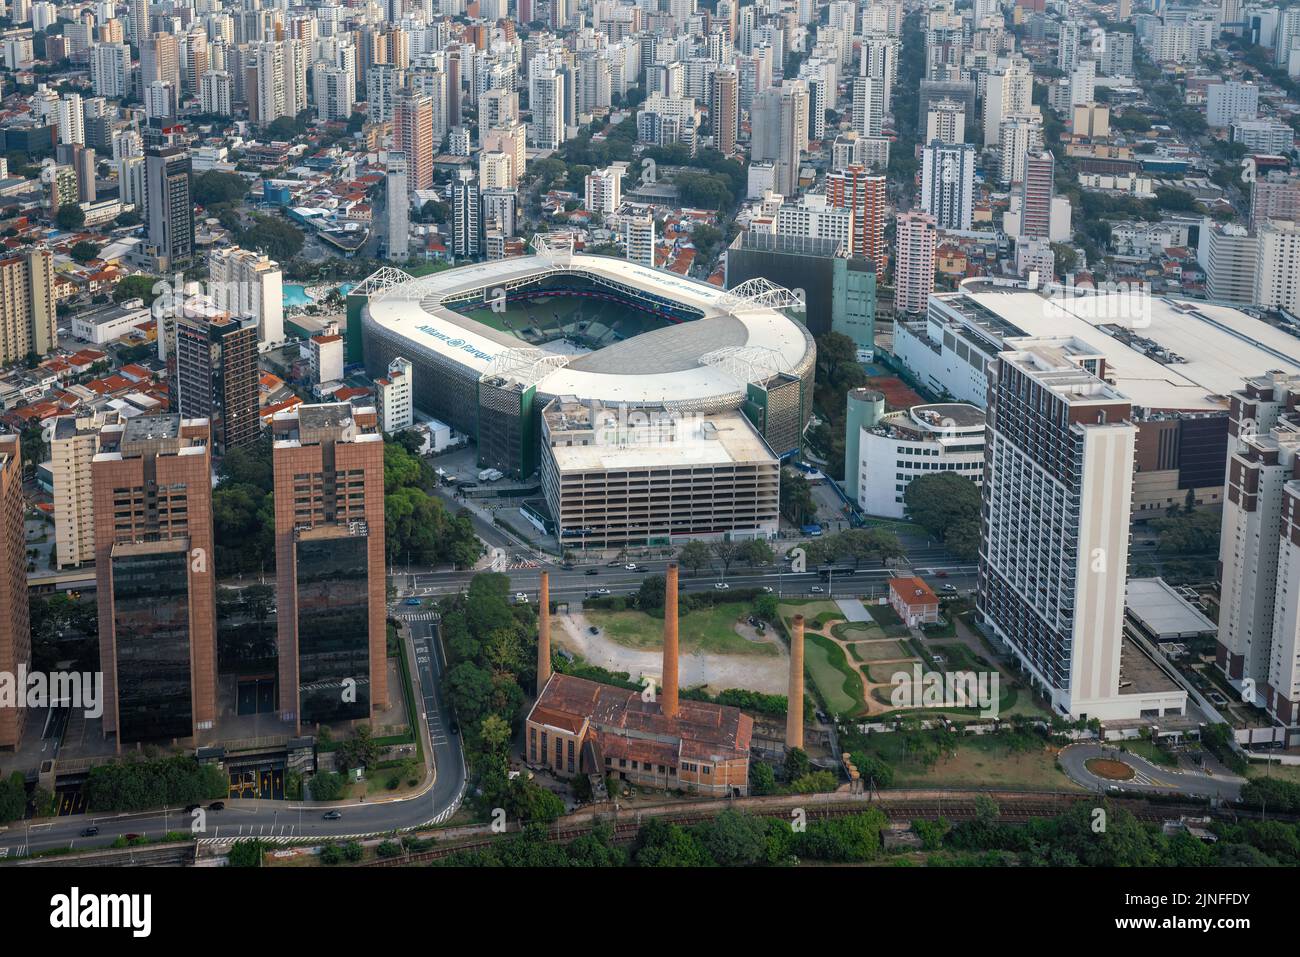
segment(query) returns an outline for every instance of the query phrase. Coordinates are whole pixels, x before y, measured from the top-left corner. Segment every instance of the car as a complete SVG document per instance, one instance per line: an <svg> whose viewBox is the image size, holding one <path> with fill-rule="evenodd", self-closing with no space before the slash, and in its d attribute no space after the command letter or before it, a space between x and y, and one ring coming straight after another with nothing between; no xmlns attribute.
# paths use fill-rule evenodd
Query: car
<svg viewBox="0 0 1300 957"><path fill-rule="evenodd" d="M624 566L627 571L636 571L638 567L636 563L628 563Z"/></svg>
<svg viewBox="0 0 1300 957"><path fill-rule="evenodd" d="M419 598L412 597L405 600L404 604L408 606L418 606L422 603Z"/></svg>
<svg viewBox="0 0 1300 957"><path fill-rule="evenodd" d="M955 594L958 590L956 586L952 584L948 583L941 586L941 592L947 593L951 593Z"/></svg>
<svg viewBox="0 0 1300 957"><path fill-rule="evenodd" d="M773 588L770 586L763 586L762 589L763 592L769 594L773 593Z"/></svg>
<svg viewBox="0 0 1300 957"><path fill-rule="evenodd" d="M567 562L561 565L563 570L574 570L576 566L571 562Z"/></svg>
<svg viewBox="0 0 1300 957"><path fill-rule="evenodd" d="M725 582L718 582L714 584L715 590L726 590L730 588L729 584Z"/></svg>
<svg viewBox="0 0 1300 957"><path fill-rule="evenodd" d="M225 801L215 801L210 804L208 809L211 811L223 811L225 808Z"/></svg>
<svg viewBox="0 0 1300 957"><path fill-rule="evenodd" d="M326 812L323 816L323 820L333 821L341 819L342 815L340 811L334 810Z"/></svg>
<svg viewBox="0 0 1300 957"><path fill-rule="evenodd" d="M596 589L595 593L598 595L607 595L611 594L610 589L604 587Z"/></svg>
<svg viewBox="0 0 1300 957"><path fill-rule="evenodd" d="M945 578L949 576L947 571L940 570L935 573L935 577L940 578Z"/></svg>
<svg viewBox="0 0 1300 957"><path fill-rule="evenodd" d="M98 826L92 826L94 825L83 828L80 833L80 836L85 837L90 837L97 836L100 830Z"/></svg>
<svg viewBox="0 0 1300 957"><path fill-rule="evenodd" d="M449 732L454 735L458 734L460 729L457 721L453 720L449 722Z"/></svg>
<svg viewBox="0 0 1300 957"><path fill-rule="evenodd" d="M814 585L810 587L810 592L816 594L821 594L825 592L825 590L822 586Z"/></svg>
<svg viewBox="0 0 1300 957"><path fill-rule="evenodd" d="M588 568L585 572L586 575L591 576L598 575L600 571L596 568Z"/></svg>
<svg viewBox="0 0 1300 957"><path fill-rule="evenodd" d="M599 628L593 625L589 627L589 633L593 635L599 635Z"/></svg>
<svg viewBox="0 0 1300 957"><path fill-rule="evenodd" d="M526 604L529 602L529 598L527 594L523 592L517 592L514 597L515 603L520 604Z"/></svg>

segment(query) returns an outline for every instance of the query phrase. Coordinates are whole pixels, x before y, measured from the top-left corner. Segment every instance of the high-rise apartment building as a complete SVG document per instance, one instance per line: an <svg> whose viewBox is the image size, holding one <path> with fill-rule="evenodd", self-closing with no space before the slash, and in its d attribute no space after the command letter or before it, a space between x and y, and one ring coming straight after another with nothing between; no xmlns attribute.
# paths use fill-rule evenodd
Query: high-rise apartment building
<svg viewBox="0 0 1300 957"><path fill-rule="evenodd" d="M31 665L31 640L27 578L27 562L24 520L25 510L22 481L21 442L19 434L0 435L0 672L16 680L19 668ZM20 743L29 709L24 707L0 707L0 751L15 751Z"/></svg>
<svg viewBox="0 0 1300 957"><path fill-rule="evenodd" d="M395 104L393 122L393 146L406 154L408 187L410 191L426 190L433 186L433 158L439 145L433 139L433 101L430 96L422 94L399 95Z"/></svg>
<svg viewBox="0 0 1300 957"><path fill-rule="evenodd" d="M1106 358L1086 343L1071 337L1016 339L1013 349L998 353L989 387L978 606L985 623L1012 651L1058 712L1076 719L1120 719L1184 713L1186 694L1167 681L1147 687L1132 680L1121 683L1121 657L1139 651L1123 647L1124 611L1136 435L1131 402L1106 381Z"/></svg>
<svg viewBox="0 0 1300 957"><path fill-rule="evenodd" d="M194 211L190 187L191 158L188 149L178 146L148 147L145 154L146 202L148 217L147 241L158 271L166 272L192 258L194 251Z"/></svg>
<svg viewBox="0 0 1300 957"><path fill-rule="evenodd" d="M873 175L866 166L852 165L844 169L827 174L826 187L827 200L832 207L853 210L850 249L853 256L867 259L874 263L878 272L883 273L888 259L884 238L886 221L887 183L885 175Z"/></svg>
<svg viewBox="0 0 1300 957"><path fill-rule="evenodd" d="M385 181L386 220L387 234L387 253L389 260L404 261L409 257L409 208L407 155L403 152L390 150L387 155L388 162Z"/></svg>
<svg viewBox="0 0 1300 957"><path fill-rule="evenodd" d="M927 113L925 143L931 143L937 140L943 143L951 145L959 144L965 142L965 126L966 118L964 104L957 100L946 98L931 104Z"/></svg>
<svg viewBox="0 0 1300 957"><path fill-rule="evenodd" d="M1221 599L1215 662L1248 702L1261 706L1286 726L1300 725L1300 544L1300 414L1300 377L1275 372L1247 380L1242 389L1230 395L1229 447L1219 553Z"/></svg>
<svg viewBox="0 0 1300 957"><path fill-rule="evenodd" d="M1050 239L1052 211L1052 202L1054 194L1054 157L1050 151L1028 153L1025 157L1025 169L1020 191L1020 236L1028 238Z"/></svg>
<svg viewBox="0 0 1300 957"><path fill-rule="evenodd" d="M257 442L260 432L258 385L258 327L256 321L235 319L209 302L188 302L173 319L175 352L168 362L171 379L169 394L172 411L189 418L203 418L211 422L211 437L215 454L224 455L228 450Z"/></svg>
<svg viewBox="0 0 1300 957"><path fill-rule="evenodd" d="M49 440L53 493L56 557L56 568L63 569L90 563L95 560L92 462L99 449L99 434L104 426L121 420L116 412L108 412L81 416L68 415L57 417L50 429Z"/></svg>
<svg viewBox="0 0 1300 957"><path fill-rule="evenodd" d="M100 662L104 675L103 733L116 736L119 749L126 743L187 739L213 727L217 716L217 664L210 435L207 421L172 415L142 415L101 429L98 450L92 461Z"/></svg>
<svg viewBox="0 0 1300 957"><path fill-rule="evenodd" d="M255 320L259 347L262 350L284 342L283 275L280 265L261 253L236 247L213 248L209 255L209 293L216 307L239 319Z"/></svg>
<svg viewBox="0 0 1300 957"><path fill-rule="evenodd" d="M895 305L896 312L916 315L926 312L929 295L934 291L937 226L935 218L927 213L912 211L898 215L896 223Z"/></svg>
<svg viewBox="0 0 1300 957"><path fill-rule="evenodd" d="M379 427L384 433L393 434L411 426L414 420L412 381L412 364L404 358L398 356L389 363L386 377L376 380Z"/></svg>
<svg viewBox="0 0 1300 957"><path fill-rule="evenodd" d="M57 342L53 258L48 249L0 258L0 364L8 364L25 358L29 355L40 357L52 350Z"/></svg>
<svg viewBox="0 0 1300 957"><path fill-rule="evenodd" d="M971 144L946 145L936 141L923 148L921 209L935 217L938 227L947 230L970 230L973 218L975 147Z"/></svg>
<svg viewBox="0 0 1300 957"><path fill-rule="evenodd" d="M300 727L321 722L369 719L376 709L388 708L385 618L385 542L383 442L375 410L336 403L302 406L275 416L272 425L277 577L279 706L281 718Z"/></svg>
<svg viewBox="0 0 1300 957"><path fill-rule="evenodd" d="M730 156L735 151L740 117L739 110L739 75L736 68L717 70L713 75L713 81L710 113L713 131L714 145L724 156Z"/></svg>

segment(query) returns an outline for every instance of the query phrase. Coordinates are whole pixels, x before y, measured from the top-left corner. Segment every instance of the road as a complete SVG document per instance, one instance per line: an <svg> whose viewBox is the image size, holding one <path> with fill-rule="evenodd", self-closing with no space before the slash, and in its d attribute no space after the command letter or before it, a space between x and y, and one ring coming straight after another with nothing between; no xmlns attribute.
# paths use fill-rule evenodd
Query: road
<svg viewBox="0 0 1300 957"><path fill-rule="evenodd" d="M1090 743L1070 745L1059 753L1059 761L1064 772L1077 783L1094 790L1109 790L1112 786L1127 792L1178 794L1201 797L1217 797L1233 801L1239 800L1243 779L1228 776L1222 777L1158 766L1144 758L1130 752L1123 752L1116 747ZM1099 777L1087 769L1086 762L1095 758L1117 760L1129 765L1135 773L1133 778L1123 781Z"/></svg>
<svg viewBox="0 0 1300 957"><path fill-rule="evenodd" d="M417 827L451 815L463 795L467 774L459 736L448 732L450 723L439 680L447 665L432 621L410 621L416 656L415 665L421 703L428 718L428 742L435 760L435 778L431 787L413 798L337 805L343 816L337 821L323 820L324 806L274 800L228 800L224 811L206 813L206 827L199 838L220 841L257 837L282 843L300 839L320 839L367 835ZM180 807L140 813L71 815L33 826L22 821L0 829L0 860L17 858L44 850L65 847L84 850L109 846L117 837L133 834L156 839L171 831L190 830L191 820ZM92 823L100 829L95 837L80 837L81 831Z"/></svg>

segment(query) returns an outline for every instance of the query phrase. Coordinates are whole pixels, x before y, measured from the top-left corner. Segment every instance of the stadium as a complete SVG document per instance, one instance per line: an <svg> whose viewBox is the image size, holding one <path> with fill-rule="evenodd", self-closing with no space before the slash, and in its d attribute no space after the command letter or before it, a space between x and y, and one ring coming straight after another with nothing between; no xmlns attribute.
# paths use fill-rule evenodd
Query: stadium
<svg viewBox="0 0 1300 957"><path fill-rule="evenodd" d="M661 410L680 416L742 412L776 459L796 452L811 411L816 346L802 323L790 317L803 307L795 295L764 280L753 280L730 291L612 257L582 255L535 240L533 255L459 267L415 279L395 268L381 269L349 292L348 338L360 337L365 365L372 378L382 376L395 356L411 361L415 407L475 439L480 465L523 479L537 470L542 410L554 400L579 401L606 408Z"/></svg>

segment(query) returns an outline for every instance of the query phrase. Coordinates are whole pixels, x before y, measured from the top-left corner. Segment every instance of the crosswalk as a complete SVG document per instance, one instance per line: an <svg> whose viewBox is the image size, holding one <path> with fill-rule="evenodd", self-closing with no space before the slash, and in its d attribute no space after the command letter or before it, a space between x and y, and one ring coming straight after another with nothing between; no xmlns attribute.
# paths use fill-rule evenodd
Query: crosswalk
<svg viewBox="0 0 1300 957"><path fill-rule="evenodd" d="M424 612L398 613L397 617L408 622L439 621L440 617L439 613L430 611Z"/></svg>

